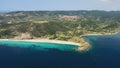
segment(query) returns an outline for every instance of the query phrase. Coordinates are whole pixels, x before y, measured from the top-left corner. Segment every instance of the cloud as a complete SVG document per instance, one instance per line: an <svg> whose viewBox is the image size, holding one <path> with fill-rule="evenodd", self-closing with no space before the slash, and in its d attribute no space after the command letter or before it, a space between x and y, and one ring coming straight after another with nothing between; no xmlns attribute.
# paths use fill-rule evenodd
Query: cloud
<svg viewBox="0 0 120 68"><path fill-rule="evenodd" d="M99 0L102 2L110 2L112 0Z"/></svg>

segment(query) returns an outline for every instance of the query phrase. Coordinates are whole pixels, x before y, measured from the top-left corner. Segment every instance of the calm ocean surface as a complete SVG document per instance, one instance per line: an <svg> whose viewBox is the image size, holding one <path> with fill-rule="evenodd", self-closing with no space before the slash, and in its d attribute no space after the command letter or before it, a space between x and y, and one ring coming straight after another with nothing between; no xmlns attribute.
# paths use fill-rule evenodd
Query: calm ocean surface
<svg viewBox="0 0 120 68"><path fill-rule="evenodd" d="M120 68L120 35L111 35L107 36L85 36L86 39L89 40L92 46L92 48L87 52L80 52L75 50L79 47L72 45L60 44L42 43L24 42L6 41L0 41L0 68Z"/></svg>

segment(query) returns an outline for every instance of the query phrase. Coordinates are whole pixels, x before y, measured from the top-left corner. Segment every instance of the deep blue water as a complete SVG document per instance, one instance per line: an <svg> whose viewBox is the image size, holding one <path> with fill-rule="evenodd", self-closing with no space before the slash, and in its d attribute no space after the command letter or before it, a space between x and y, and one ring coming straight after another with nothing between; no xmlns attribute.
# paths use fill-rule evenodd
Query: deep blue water
<svg viewBox="0 0 120 68"><path fill-rule="evenodd" d="M107 36L85 36L86 39L89 40L92 45L92 48L87 52L82 52L82 53L75 50L77 47L73 45L68 45L54 44L46 43L48 44L42 43L38 43L43 45L39 45L40 47L37 46L38 42L37 44L33 43L29 43L29 44L25 42L13 42L11 43L7 41L4 41L4 44L2 43L3 41L0 42L0 68L120 68L120 36L118 35L111 35ZM30 46L23 47L24 44L28 45ZM52 47L50 46L47 45L52 45ZM32 46L29 45L32 44ZM42 46L45 45L45 47Z"/></svg>

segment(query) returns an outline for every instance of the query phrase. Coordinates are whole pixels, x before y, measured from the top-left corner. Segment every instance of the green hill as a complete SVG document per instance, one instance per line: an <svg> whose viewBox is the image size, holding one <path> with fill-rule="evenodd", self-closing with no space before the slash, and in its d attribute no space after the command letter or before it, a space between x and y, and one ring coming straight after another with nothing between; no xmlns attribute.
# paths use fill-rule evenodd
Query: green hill
<svg viewBox="0 0 120 68"><path fill-rule="evenodd" d="M67 40L71 40L79 42L80 35L98 33L103 33L101 34L110 33L114 33L119 31L120 27L120 11L99 11L93 10L95 11L88 11L82 10L80 11L20 11L5 13L0 14L0 38L12 38L19 37L19 38L23 35L28 35L24 38L48 38L52 39ZM25 37L21 38L22 39Z"/></svg>

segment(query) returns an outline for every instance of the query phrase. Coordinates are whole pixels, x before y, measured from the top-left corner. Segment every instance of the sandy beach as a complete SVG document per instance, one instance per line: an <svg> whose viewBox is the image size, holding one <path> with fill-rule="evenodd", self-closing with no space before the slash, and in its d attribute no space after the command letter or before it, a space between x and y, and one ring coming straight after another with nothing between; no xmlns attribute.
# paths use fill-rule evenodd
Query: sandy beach
<svg viewBox="0 0 120 68"><path fill-rule="evenodd" d="M65 44L69 44L73 45L80 46L80 43L78 43L67 41L55 40L43 39L29 39L31 40L27 39L25 40L21 40L9 39L0 39L0 41L17 41L30 42L43 42L52 43Z"/></svg>
<svg viewBox="0 0 120 68"><path fill-rule="evenodd" d="M84 36L96 36L100 35L98 36L107 35L115 35L119 33L117 32L113 33L109 33L101 34L89 34L81 35L81 37Z"/></svg>

